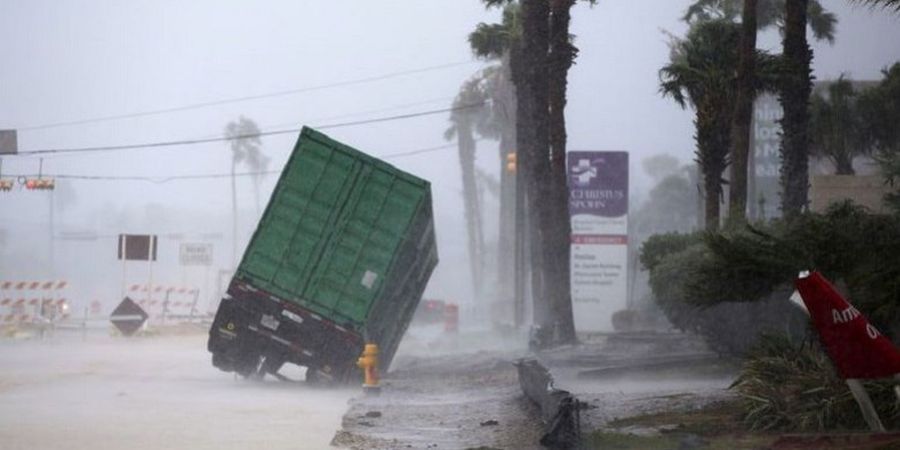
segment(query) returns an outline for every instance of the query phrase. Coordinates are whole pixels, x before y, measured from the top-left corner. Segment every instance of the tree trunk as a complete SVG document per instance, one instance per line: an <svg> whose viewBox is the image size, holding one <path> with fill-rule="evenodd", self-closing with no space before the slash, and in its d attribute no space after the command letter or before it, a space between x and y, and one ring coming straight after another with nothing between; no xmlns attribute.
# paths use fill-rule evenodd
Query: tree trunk
<svg viewBox="0 0 900 450"><path fill-rule="evenodd" d="M802 212L808 201L808 145L809 103L811 91L811 70L812 52L806 38L808 0L787 0L786 4L783 46L783 56L787 70L782 79L780 89L780 100L785 113L781 122L783 134L780 152L782 160L781 177L782 197L781 206L783 215L790 220Z"/></svg>
<svg viewBox="0 0 900 450"><path fill-rule="evenodd" d="M712 94L706 95L701 103L697 105L697 114L696 123L697 159L703 179L704 193L705 229L709 231L715 231L719 229L720 215L720 201L722 193L722 176L728 164L727 158L730 145L730 128L732 112L734 107L733 103L728 101L729 92L721 92L721 97L717 97Z"/></svg>
<svg viewBox="0 0 900 450"><path fill-rule="evenodd" d="M564 110L566 105L567 77L578 50L571 44L569 32L570 10L576 0L552 0L550 14L548 73L549 89L548 101L549 111L548 141L549 145L550 197L549 201L550 211L545 261L550 279L545 296L551 304L555 334L555 345L574 343L576 339L572 306L570 269L571 227L570 223L568 178L566 162L566 147L567 139Z"/></svg>
<svg viewBox="0 0 900 450"><path fill-rule="evenodd" d="M500 78L496 89L493 93L496 107L500 109L500 137L499 154L501 171L500 186L499 232L497 258L498 276L498 290L497 301L501 302L503 313L512 313L513 324L517 327L521 325L521 312L515 286L518 268L516 234L516 196L516 170L510 171L507 165L507 155L516 151L515 130L515 110L516 100L510 72L510 55L508 50L502 59ZM508 316L495 318L498 323L508 320ZM511 306L511 311L505 306Z"/></svg>
<svg viewBox="0 0 900 450"><path fill-rule="evenodd" d="M852 155L846 154L837 156L834 160L836 168L836 175L855 175L855 171L852 164Z"/></svg>
<svg viewBox="0 0 900 450"><path fill-rule="evenodd" d="M546 0L521 0L520 12L522 20L521 77L517 77L518 113L517 138L520 144L519 155L524 171L526 195L529 200L531 249L534 323L543 330L552 330L554 321L550 314L549 299L545 297L547 284L551 279L547 275L547 262L543 259L548 253L548 218L552 215L551 194L548 130L548 94L547 75L548 67L547 56L549 41L549 8Z"/></svg>
<svg viewBox="0 0 900 450"><path fill-rule="evenodd" d="M746 222L747 196L748 157L750 150L750 142L751 124L755 94L754 83L757 28L757 0L744 0L737 78L737 89L732 130L731 149L731 167L728 222L732 225L738 225Z"/></svg>
<svg viewBox="0 0 900 450"><path fill-rule="evenodd" d="M480 230L476 181L475 176L475 143L472 129L470 124L466 122L466 118L462 118L457 125L457 138L462 178L464 203L464 211L467 227L468 252L473 290L476 296L480 296L482 271L481 262L481 249L479 244ZM477 297L475 301L481 301Z"/></svg>
<svg viewBox="0 0 900 450"><path fill-rule="evenodd" d="M516 174L516 253L515 293L519 316L523 321L529 281L531 282L532 320L537 323L543 320L543 310L539 308L539 303L536 299L536 293L540 291L539 260L538 250L539 232L531 217L528 201L530 193L533 189L531 152L528 146L533 145L534 131L532 121L528 66L526 59L524 42L517 40L512 43L510 51L510 73L516 94L516 110L515 129L517 169Z"/></svg>

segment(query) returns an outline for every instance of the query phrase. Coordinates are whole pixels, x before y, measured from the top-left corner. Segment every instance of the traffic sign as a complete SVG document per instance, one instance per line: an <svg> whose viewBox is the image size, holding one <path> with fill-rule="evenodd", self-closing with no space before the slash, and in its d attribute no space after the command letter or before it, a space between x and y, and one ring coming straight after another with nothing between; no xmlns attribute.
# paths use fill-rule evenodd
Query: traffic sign
<svg viewBox="0 0 900 450"><path fill-rule="evenodd" d="M188 266L208 266L212 265L213 245L208 243L184 243L180 245L179 259L181 265Z"/></svg>
<svg viewBox="0 0 900 450"><path fill-rule="evenodd" d="M125 297L123 301L114 309L110 317L112 323L124 336L130 336L136 332L144 323L148 319L148 314L136 303L128 297Z"/></svg>
<svg viewBox="0 0 900 450"><path fill-rule="evenodd" d="M157 261L157 235L140 235L120 234L118 244L118 260L125 260Z"/></svg>
<svg viewBox="0 0 900 450"><path fill-rule="evenodd" d="M17 154L18 149L17 144L17 131L14 129L10 129L8 130L0 130L0 155L5 154Z"/></svg>

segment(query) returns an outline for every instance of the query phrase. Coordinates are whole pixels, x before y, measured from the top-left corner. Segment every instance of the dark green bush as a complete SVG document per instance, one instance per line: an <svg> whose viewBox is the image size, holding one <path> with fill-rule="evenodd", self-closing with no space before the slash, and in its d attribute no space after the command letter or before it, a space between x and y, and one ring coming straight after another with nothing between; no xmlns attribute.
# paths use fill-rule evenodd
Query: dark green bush
<svg viewBox="0 0 900 450"><path fill-rule="evenodd" d="M793 281L800 270L818 270L845 290L853 303L889 336L897 336L900 329L900 216L871 215L862 207L845 202L833 207L823 214L806 213L791 223L776 221L769 224L718 233L656 235L647 240L641 250L641 262L650 272L650 286L656 302L675 327L700 333L714 348L727 353L740 355L746 352L762 331L775 330L800 338L804 334L806 318L788 303L787 298L793 290Z"/></svg>

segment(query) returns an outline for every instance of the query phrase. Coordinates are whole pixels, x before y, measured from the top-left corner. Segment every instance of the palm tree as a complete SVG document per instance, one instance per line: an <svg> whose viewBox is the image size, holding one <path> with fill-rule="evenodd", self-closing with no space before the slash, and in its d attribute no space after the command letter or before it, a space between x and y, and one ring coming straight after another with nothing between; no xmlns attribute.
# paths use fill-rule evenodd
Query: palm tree
<svg viewBox="0 0 900 450"><path fill-rule="evenodd" d="M881 7L889 9L892 8L896 10L896 11L900 11L900 0L852 0L855 2L869 5L873 7Z"/></svg>
<svg viewBox="0 0 900 450"><path fill-rule="evenodd" d="M231 179L233 215L233 249L232 260L235 265L237 264L238 221L236 185L236 168L239 163L245 162L254 173L254 185L256 197L257 216L259 212L258 177L268 164L268 158L261 151L260 130L254 121L241 115L238 120L229 122L225 127L224 134L232 152Z"/></svg>
<svg viewBox="0 0 900 450"><path fill-rule="evenodd" d="M745 14L745 10L742 6L744 0L696 0L688 8L682 19L690 24L711 20L726 20L735 22ZM810 29L817 40L823 40L833 43L835 36L837 21L836 15L824 9L819 0L810 0L807 7L808 23ZM757 29L761 31L774 26L783 32L785 24L785 14L786 0L757 0L756 5L756 17Z"/></svg>
<svg viewBox="0 0 900 450"><path fill-rule="evenodd" d="M671 62L660 70L661 91L664 96L670 96L683 108L689 104L695 111L696 117L695 121L697 146L696 155L702 176L705 193L704 207L705 229L716 230L719 226L719 205L723 182L722 175L729 162L730 132L732 114L734 110L737 81L733 69L739 64L738 44L740 37L740 26L722 19L700 22L692 26L686 38L672 42ZM774 62L771 56L757 49L755 59L758 69L753 80L754 92L768 88L773 84L771 73Z"/></svg>
<svg viewBox="0 0 900 450"><path fill-rule="evenodd" d="M519 41L521 28L518 16L518 3L511 2L503 6L502 23L490 24L480 23L468 38L471 50L479 58L500 63L483 70L489 102L486 107L492 127L488 136L480 133L482 137L499 138L498 154L501 169L499 190L500 198L498 246L496 254L497 260L497 299L511 305L513 312L511 319L516 326L521 325L523 320L522 302L524 273L524 255L518 239L517 229L524 232L524 213L516 205L520 204L521 190L516 189L518 172L507 170L507 154L514 154L517 148L515 131L517 102L511 67L514 49Z"/></svg>
<svg viewBox="0 0 900 450"><path fill-rule="evenodd" d="M827 97L819 93L813 95L811 105L811 119L810 126L812 151L824 155L834 162L837 175L851 175L855 174L852 163L855 155L868 152L868 146L863 133L863 125L857 106L857 94L851 81L841 77L827 88Z"/></svg>
<svg viewBox="0 0 900 450"><path fill-rule="evenodd" d="M811 71L812 51L806 40L808 0L786 0L785 9L785 23L783 37L783 72L779 88L780 101L784 110L784 116L781 122L783 135L780 150L782 162L780 184L783 189L781 203L782 214L789 219L795 217L806 207L808 200L809 101L812 88Z"/></svg>
<svg viewBox="0 0 900 450"><path fill-rule="evenodd" d="M742 57L738 67L738 87L736 108L732 126L731 173L729 204L729 221L738 224L745 221L747 188L747 162L750 149L750 126L752 119L752 105L756 95L748 95L753 62L749 56L755 47L756 35L751 29L763 30L775 26L784 33L786 21L786 0L696 0L688 9L683 19L691 24L712 20L736 21L740 16L743 24L741 44ZM837 20L835 15L825 10L818 0L808 0L806 9L809 27L816 39L833 43Z"/></svg>
<svg viewBox="0 0 900 450"><path fill-rule="evenodd" d="M486 89L486 77L490 76L491 70L485 70L465 82L454 101L454 110L451 114L451 125L445 132L444 136L446 140L457 139L462 178L465 217L467 225L468 251L472 281L476 297L480 297L483 285L484 263L484 242L481 211L476 180L475 153L476 149L475 132L485 135L493 135L493 124L489 120L490 115L487 108L461 109L462 106L487 102L488 96Z"/></svg>
<svg viewBox="0 0 900 450"><path fill-rule="evenodd" d="M573 342L575 338L572 314L569 272L569 222L567 177L565 171L566 139L564 114L567 74L577 53L569 34L570 10L576 0L519 0L515 14L519 27L484 26L477 40L488 48L508 48L511 78L516 88L516 138L520 180L519 187L524 189L532 207L530 236L532 244L532 290L535 294L534 314L537 325L549 333L542 345L553 345ZM506 5L512 2L500 0L484 0L488 6Z"/></svg>

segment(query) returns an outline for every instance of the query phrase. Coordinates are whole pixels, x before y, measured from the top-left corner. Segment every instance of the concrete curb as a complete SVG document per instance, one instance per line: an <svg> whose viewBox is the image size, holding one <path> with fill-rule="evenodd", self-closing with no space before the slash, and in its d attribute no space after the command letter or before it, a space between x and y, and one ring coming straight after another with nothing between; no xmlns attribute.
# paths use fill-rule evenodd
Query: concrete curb
<svg viewBox="0 0 900 450"><path fill-rule="evenodd" d="M519 359L515 364L518 371L518 377L523 393L540 408L542 420L545 426L544 433L540 440L540 444L546 447L554 449L576 449L580 441L580 406L578 400L568 391L556 389L553 384L553 379L548 369L535 359Z"/></svg>

